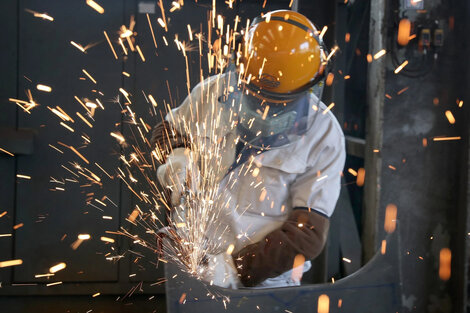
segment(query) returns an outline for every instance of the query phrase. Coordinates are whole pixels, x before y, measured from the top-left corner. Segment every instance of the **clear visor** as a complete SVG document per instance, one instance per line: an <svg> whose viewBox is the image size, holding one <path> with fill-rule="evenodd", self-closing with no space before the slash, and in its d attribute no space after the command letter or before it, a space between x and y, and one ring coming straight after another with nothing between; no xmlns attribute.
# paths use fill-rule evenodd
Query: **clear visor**
<svg viewBox="0 0 470 313"><path fill-rule="evenodd" d="M240 140L254 147L262 149L271 149L283 146L298 140L309 130L313 120L314 109L310 101L310 96L308 91L302 94L298 97L289 101L274 101L261 97L242 87L238 88L236 86L226 99L225 103L230 104L237 114L238 119L237 130Z"/></svg>

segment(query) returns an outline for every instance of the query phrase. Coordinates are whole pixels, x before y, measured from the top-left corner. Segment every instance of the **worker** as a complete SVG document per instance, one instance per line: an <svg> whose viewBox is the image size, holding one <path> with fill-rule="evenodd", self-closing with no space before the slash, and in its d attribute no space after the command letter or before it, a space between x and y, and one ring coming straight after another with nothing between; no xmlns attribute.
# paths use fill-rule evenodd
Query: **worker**
<svg viewBox="0 0 470 313"><path fill-rule="evenodd" d="M227 144L217 169L221 171L220 189L229 201L223 219L228 220L234 248L230 257L224 251L212 257L215 263L205 280L224 287L277 287L300 285L300 278L293 272L306 272L311 266L310 261L319 255L325 244L329 228L329 219L333 212L340 192L340 179L345 160L344 136L340 126L332 113L312 91L312 87L323 79L327 64L327 52L313 23L300 13L278 9L255 19L242 39L231 61L236 65L236 70L210 77L196 86L180 106L172 110L161 123L154 128L152 142L159 147L171 146L166 162L157 169L157 176L162 186L170 187L172 204L177 204L184 185L175 181L185 181L188 162L187 137L202 136L192 132L192 127L182 127L176 120L185 121L214 115L214 108L224 116L218 118L223 139ZM230 111L231 127L223 123ZM236 184L227 186L228 179Z"/></svg>

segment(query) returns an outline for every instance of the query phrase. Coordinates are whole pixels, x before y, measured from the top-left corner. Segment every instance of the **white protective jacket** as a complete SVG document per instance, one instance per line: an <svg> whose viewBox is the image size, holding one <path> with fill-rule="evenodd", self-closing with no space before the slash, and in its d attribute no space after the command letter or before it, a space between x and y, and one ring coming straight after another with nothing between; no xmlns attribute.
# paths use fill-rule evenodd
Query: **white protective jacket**
<svg viewBox="0 0 470 313"><path fill-rule="evenodd" d="M229 110L224 110L223 105L218 100L228 86L227 79L234 79L227 74L210 77L196 86L182 104L166 116L166 120L171 124L176 120L191 120L191 110L194 117L196 110L200 119L211 115L215 111L222 110L218 133L223 134L227 143L223 152L220 180L220 191L224 193L223 201L229 200L223 222L230 226L231 236L226 237L226 245L235 244L234 253L249 245L264 239L267 234L280 227L295 208L308 208L326 217L330 217L334 210L340 191L340 181L345 160L345 149L344 136L340 126L333 114L317 98L312 92L310 96L310 104L311 126L302 138L283 146L256 155L250 168L245 164L241 164L225 176L235 159L235 142L237 135L234 130L230 130ZM217 257L213 259L227 264L218 264L213 277L207 278L222 286L240 286L233 263L225 257ZM298 281L292 280L292 270L277 277L267 279L257 286L266 287L275 287L298 285ZM180 133L186 133L176 122L175 127ZM310 261L304 263L304 272L310 268ZM255 177L251 173L256 167L260 173ZM195 126L191 130L192 136L196 136ZM226 185L236 179L238 183ZM193 127L199 122L194 120Z"/></svg>

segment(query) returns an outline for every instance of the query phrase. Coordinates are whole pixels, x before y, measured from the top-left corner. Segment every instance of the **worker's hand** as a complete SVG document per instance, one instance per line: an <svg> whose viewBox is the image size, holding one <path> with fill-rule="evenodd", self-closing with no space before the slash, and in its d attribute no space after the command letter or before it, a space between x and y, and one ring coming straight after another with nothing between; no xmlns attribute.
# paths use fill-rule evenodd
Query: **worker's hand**
<svg viewBox="0 0 470 313"><path fill-rule="evenodd" d="M207 255L207 259L205 263L201 265L202 269L200 278L205 282L211 285L216 285L225 288L229 288L236 289L241 285L237 275L238 274L233 261L232 256L224 252L216 255Z"/></svg>
<svg viewBox="0 0 470 313"><path fill-rule="evenodd" d="M179 204L181 195L182 195L187 178L187 170L189 162L189 149L181 148L176 148L167 158L166 163L159 166L157 170L157 177L161 185L166 188L169 188L171 192L170 200L172 205L175 206Z"/></svg>

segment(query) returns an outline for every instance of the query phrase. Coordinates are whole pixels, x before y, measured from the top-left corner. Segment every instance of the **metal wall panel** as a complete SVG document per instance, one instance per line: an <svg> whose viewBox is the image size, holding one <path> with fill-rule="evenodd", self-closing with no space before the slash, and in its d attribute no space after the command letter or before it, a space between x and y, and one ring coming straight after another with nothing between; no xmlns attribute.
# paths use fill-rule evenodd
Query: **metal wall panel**
<svg viewBox="0 0 470 313"><path fill-rule="evenodd" d="M102 200L105 195L118 205L120 183L117 179L111 180L96 166L95 161L112 174L119 163L112 153L120 150L116 140L109 135L121 118L119 106L111 101L118 91L121 81L121 62L114 59L103 35L103 29L112 34L122 23L123 1L99 1L107 9L102 16L82 2L53 0L40 2L29 0L20 1L19 58L19 98L25 99L24 90L31 89L33 96L40 106L34 109L31 115L21 112L19 119L19 127L30 128L36 132L34 155L18 157L18 173L32 176L31 180L17 179L17 210L15 223L25 224L15 232L15 258L24 259L24 265L15 269L14 282L37 282L33 275L47 272L52 265L62 262L67 263L67 269L57 273L53 280L68 282L75 281L117 281L117 266L105 260L103 254L109 249L98 239L107 230L116 230L119 222L118 209L108 201L105 207L91 200L95 207L85 203L86 194L93 193L93 197ZM85 111L75 99L74 95L92 100L99 98L105 107L104 111L97 109L94 117L96 121L91 129L74 112L85 115ZM78 178L63 169L62 164L76 172L75 164L85 167L101 178L102 186L91 184L82 177ZM58 123L62 121L45 107L59 106L73 118L76 123L67 123L74 129L73 133ZM81 232L90 234L93 239L85 242L75 251L70 246ZM24 9L49 13L56 20L49 22L36 18ZM58 141L74 147L89 161L88 165L70 150L60 145ZM38 91L34 87L39 83L51 86L53 91L49 94ZM84 46L92 44L85 54L70 44L72 40ZM78 183L67 181L65 185L50 182L51 176L60 181L67 178L78 179ZM96 79L97 85L85 76L81 69L85 69ZM49 143L63 150L62 154L51 148ZM113 220L102 220L103 215L113 216ZM90 138L91 143L87 145L82 135ZM55 190L55 186L64 187L65 191ZM103 96L92 90L102 91Z"/></svg>
<svg viewBox="0 0 470 313"><path fill-rule="evenodd" d="M5 128L16 129L16 105L8 101L8 98L17 96L17 13L16 1L13 0L3 1L0 13L1 28L5 30L6 40L2 40L0 45L3 57L0 60L0 67L2 70L2 82L0 85L0 104L1 108L0 119L0 135L5 132ZM14 213L15 177L15 158L5 153L0 152L0 215L6 210L7 214L0 218L0 234L11 234L13 225ZM12 258L12 237L0 237L0 261L8 260ZM0 269L0 281L6 282L10 281L11 275L11 268ZM4 148L0 142L0 148Z"/></svg>

